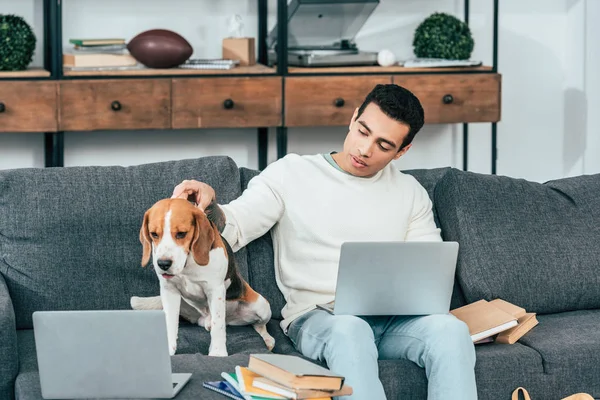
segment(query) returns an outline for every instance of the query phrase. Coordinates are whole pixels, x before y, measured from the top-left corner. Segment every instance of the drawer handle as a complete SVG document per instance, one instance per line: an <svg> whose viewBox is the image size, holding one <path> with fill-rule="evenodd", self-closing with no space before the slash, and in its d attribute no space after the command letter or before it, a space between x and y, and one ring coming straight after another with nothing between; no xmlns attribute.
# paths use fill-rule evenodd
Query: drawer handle
<svg viewBox="0 0 600 400"><path fill-rule="evenodd" d="M233 108L235 104L233 100L231 99L226 99L223 103L223 107L226 109L231 109Z"/></svg>
<svg viewBox="0 0 600 400"><path fill-rule="evenodd" d="M1 113L5 112L6 108L4 103L0 102L0 113Z"/></svg>
<svg viewBox="0 0 600 400"><path fill-rule="evenodd" d="M334 102L335 107L341 108L342 107L345 105L345 102L343 98L336 98Z"/></svg>
<svg viewBox="0 0 600 400"><path fill-rule="evenodd" d="M452 95L451 94L447 94L445 95L444 95L442 100L444 104L449 104L453 103L454 100Z"/></svg>
<svg viewBox="0 0 600 400"><path fill-rule="evenodd" d="M111 109L114 111L118 111L122 109L122 106L120 102L118 101L113 101L111 104Z"/></svg>

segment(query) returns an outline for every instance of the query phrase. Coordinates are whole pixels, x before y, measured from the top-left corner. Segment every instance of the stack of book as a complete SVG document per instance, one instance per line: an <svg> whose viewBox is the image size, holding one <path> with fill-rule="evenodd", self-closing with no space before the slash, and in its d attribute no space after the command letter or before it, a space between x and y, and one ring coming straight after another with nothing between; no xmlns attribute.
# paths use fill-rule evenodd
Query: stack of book
<svg viewBox="0 0 600 400"><path fill-rule="evenodd" d="M118 38L108 39L70 39L69 43L73 45L63 53L63 67L73 70L102 69L111 69L136 67L138 63L136 59L132 57L127 49L125 39Z"/></svg>
<svg viewBox="0 0 600 400"><path fill-rule="evenodd" d="M205 388L218 392L230 398L242 400L287 399L305 399L324 400L339 396L352 395L352 388L344 382L344 377L336 374L325 368L297 356L274 354L251 354L247 367L237 365L233 373L224 372L220 375L225 380L202 383Z"/></svg>
<svg viewBox="0 0 600 400"><path fill-rule="evenodd" d="M495 299L491 301L480 300L453 310L449 312L467 324L474 344L479 344L493 342L509 344L514 344L527 333L538 324L536 313L531 313L520 307L501 299Z"/></svg>

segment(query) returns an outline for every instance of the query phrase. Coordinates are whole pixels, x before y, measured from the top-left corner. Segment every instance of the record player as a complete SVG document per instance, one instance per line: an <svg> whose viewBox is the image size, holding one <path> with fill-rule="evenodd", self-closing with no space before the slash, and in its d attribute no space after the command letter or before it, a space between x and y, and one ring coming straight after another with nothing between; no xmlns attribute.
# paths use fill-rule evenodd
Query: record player
<svg viewBox="0 0 600 400"><path fill-rule="evenodd" d="M359 50L354 42L354 38L379 3L379 0L292 0L288 6L288 65L308 67L343 66L377 65L377 52L368 52ZM275 65L277 58L277 24L269 34L267 41L269 49L269 65Z"/></svg>

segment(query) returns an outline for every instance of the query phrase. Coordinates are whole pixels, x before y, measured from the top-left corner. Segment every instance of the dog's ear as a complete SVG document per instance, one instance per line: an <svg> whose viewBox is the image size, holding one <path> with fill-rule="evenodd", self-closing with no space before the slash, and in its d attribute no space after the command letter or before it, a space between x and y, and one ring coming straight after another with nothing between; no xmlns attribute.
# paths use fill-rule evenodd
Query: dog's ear
<svg viewBox="0 0 600 400"><path fill-rule="evenodd" d="M194 212L195 228L191 249L195 262L199 265L207 265L209 262L209 252L213 245L215 239L215 235L211 225L206 216L201 210L195 208Z"/></svg>
<svg viewBox="0 0 600 400"><path fill-rule="evenodd" d="M139 239L143 247L143 253L141 263L142 267L145 267L148 263L150 258L151 250L151 240L148 229L149 209L144 215L142 224L139 235Z"/></svg>

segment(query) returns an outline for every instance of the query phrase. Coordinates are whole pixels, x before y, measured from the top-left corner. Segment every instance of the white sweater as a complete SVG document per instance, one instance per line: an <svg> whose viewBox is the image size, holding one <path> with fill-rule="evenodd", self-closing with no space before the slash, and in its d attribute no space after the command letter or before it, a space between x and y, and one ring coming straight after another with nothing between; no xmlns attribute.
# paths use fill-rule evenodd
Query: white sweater
<svg viewBox="0 0 600 400"><path fill-rule="evenodd" d="M291 154L269 165L264 171L250 181L247 188L240 197L221 207L226 217L226 224L223 235L235 252L273 227L272 234L277 285L286 299L281 326L285 332L293 320L318 305L333 301L334 297L341 243L348 241L441 241L440 231L435 225L432 212L432 204L425 189L410 175L401 173L391 163L373 177L363 178L350 175L335 168L321 155L302 156Z"/></svg>

